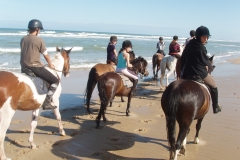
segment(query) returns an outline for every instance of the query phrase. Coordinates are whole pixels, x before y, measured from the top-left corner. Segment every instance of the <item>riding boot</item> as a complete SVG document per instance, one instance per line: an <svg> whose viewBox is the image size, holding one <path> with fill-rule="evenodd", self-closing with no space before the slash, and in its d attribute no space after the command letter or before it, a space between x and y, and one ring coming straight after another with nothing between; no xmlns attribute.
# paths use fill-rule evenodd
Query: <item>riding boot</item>
<svg viewBox="0 0 240 160"><path fill-rule="evenodd" d="M133 85L131 90L131 94L134 95L136 95L136 89L138 81L138 79L134 79L136 80L133 80Z"/></svg>
<svg viewBox="0 0 240 160"><path fill-rule="evenodd" d="M57 88L58 85L56 84L52 84L49 88L48 92L46 96L45 100L42 105L44 111L45 110L51 110L52 108L52 110L58 107L51 104L52 100L52 97Z"/></svg>
<svg viewBox="0 0 240 160"><path fill-rule="evenodd" d="M215 114L219 112L221 112L222 107L218 104L218 91L217 87L215 88L210 88L211 92L212 101L213 113Z"/></svg>

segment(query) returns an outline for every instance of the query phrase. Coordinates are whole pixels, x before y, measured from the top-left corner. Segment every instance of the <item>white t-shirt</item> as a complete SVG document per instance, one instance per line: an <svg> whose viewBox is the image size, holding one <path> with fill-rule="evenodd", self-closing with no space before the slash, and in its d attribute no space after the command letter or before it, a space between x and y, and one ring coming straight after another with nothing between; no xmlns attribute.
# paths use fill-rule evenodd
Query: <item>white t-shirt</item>
<svg viewBox="0 0 240 160"><path fill-rule="evenodd" d="M164 50L165 46L165 43L163 41L162 43L158 42L157 45L158 50Z"/></svg>

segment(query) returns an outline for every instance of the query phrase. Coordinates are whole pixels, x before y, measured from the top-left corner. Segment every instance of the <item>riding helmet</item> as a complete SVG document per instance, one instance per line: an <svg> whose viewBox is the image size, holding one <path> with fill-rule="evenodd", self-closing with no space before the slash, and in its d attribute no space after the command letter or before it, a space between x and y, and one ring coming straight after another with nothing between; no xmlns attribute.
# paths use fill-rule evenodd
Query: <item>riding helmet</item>
<svg viewBox="0 0 240 160"><path fill-rule="evenodd" d="M174 35L176 36L173 36L173 40L178 40L178 36Z"/></svg>
<svg viewBox="0 0 240 160"><path fill-rule="evenodd" d="M190 36L193 37L195 36L195 30L191 30L190 32Z"/></svg>
<svg viewBox="0 0 240 160"><path fill-rule="evenodd" d="M132 45L131 41L127 40L125 40L122 44L122 48L124 48L131 47L132 49Z"/></svg>
<svg viewBox="0 0 240 160"><path fill-rule="evenodd" d="M208 28L204 26L201 26L197 28L196 31L196 38L198 39L202 36L211 36Z"/></svg>
<svg viewBox="0 0 240 160"><path fill-rule="evenodd" d="M117 41L117 39L118 41L117 36L111 36L110 39L110 41Z"/></svg>
<svg viewBox="0 0 240 160"><path fill-rule="evenodd" d="M29 20L28 29L33 30L37 28L41 29L42 31L43 29L43 27L41 21L37 20L38 19L34 19L30 21Z"/></svg>
<svg viewBox="0 0 240 160"><path fill-rule="evenodd" d="M159 37L159 40L163 40L163 37Z"/></svg>

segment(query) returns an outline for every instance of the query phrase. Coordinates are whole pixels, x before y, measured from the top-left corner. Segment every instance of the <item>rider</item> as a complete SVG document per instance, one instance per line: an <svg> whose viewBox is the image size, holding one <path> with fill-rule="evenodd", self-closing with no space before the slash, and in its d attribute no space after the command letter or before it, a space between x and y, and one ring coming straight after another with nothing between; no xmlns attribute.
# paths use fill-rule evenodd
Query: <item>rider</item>
<svg viewBox="0 0 240 160"><path fill-rule="evenodd" d="M163 37L159 37L159 42L157 44L156 48L158 49L157 52L158 53L163 54L165 56L164 50L165 46L165 42L163 42Z"/></svg>
<svg viewBox="0 0 240 160"><path fill-rule="evenodd" d="M126 68L129 67L129 68L133 67L131 63L130 65L130 57L129 52L130 52L132 48L132 44L131 41L127 40L125 40L122 44L122 48L120 50L118 56L118 60L117 58L118 62L117 65L116 72L121 73L122 73L128 77L132 78L133 80L134 78L133 85L133 86L131 90L131 91L132 96L134 91L135 91L138 81L138 76L131 71Z"/></svg>
<svg viewBox="0 0 240 160"><path fill-rule="evenodd" d="M107 64L111 64L116 65L117 63L117 53L115 47L116 44L118 39L117 40L117 36L111 36L110 38L110 42L108 43L107 50Z"/></svg>
<svg viewBox="0 0 240 160"><path fill-rule="evenodd" d="M181 69L182 71L181 76L183 79L187 79L189 77L187 76L196 75L202 78L206 85L208 85L210 88L212 100L213 112L216 113L220 112L222 107L218 105L218 91L216 83L211 75L208 73L209 59L207 56L207 51L204 45L207 43L209 36L211 36L209 31L207 27L203 26L201 26L197 28L196 33L196 38L192 39L188 44L184 50L182 55L181 62Z"/></svg>
<svg viewBox="0 0 240 160"><path fill-rule="evenodd" d="M195 38L195 30L191 30L190 33L190 37L186 39L184 46L186 46L189 42L191 40L194 38Z"/></svg>
<svg viewBox="0 0 240 160"><path fill-rule="evenodd" d="M28 69L32 71L35 75L47 81L47 82L52 85L50 86L44 102L42 106L44 111L45 110L58 108L56 106L52 105L51 101L53 95L56 90L59 83L59 79L56 77L46 69L44 67L40 60L40 52L44 57L47 62L49 67L53 69L54 69L54 67L47 52L47 50L44 42L42 38L38 37L38 35L43 28L41 21L37 20L38 19L34 19L30 21L29 20L28 28L28 32L29 34L25 36L21 39L20 45L21 49L21 57L20 62L22 70L23 73L25 69Z"/></svg>
<svg viewBox="0 0 240 160"><path fill-rule="evenodd" d="M181 56L177 53L180 52L180 46L177 42L178 40L178 36L174 35L176 36L173 36L173 39L169 46L169 55L170 55L177 58L178 60L180 57Z"/></svg>

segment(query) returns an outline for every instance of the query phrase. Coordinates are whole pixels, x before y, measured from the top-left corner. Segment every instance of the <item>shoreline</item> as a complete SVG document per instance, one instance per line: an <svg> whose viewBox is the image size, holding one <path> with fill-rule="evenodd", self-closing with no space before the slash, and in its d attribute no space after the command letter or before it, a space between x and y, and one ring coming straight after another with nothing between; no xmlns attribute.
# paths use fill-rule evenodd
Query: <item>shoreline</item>
<svg viewBox="0 0 240 160"><path fill-rule="evenodd" d="M107 122L101 121L101 129L95 129L95 117L97 116L100 104L96 87L95 88L90 107L93 113L88 115L84 104L82 103L83 95L86 85L89 69L83 70L72 70L69 78L61 78L62 89L62 93L60 97L61 114L64 127L67 135L63 137L58 135L57 121L51 111L46 114L39 115L38 124L34 136L34 141L38 146L36 150L31 150L27 141L28 139L30 127L31 111L23 112L17 111L6 134L6 139L4 143L6 155L14 160L37 160L44 159L59 160L66 159L77 160L82 159L86 160L91 159L129 159L138 160L149 159L156 160L169 158L168 146L165 123L165 118L160 103L162 93L159 88L159 81L151 81L152 75L151 65L148 66L150 75L144 81L139 83L136 96L132 99L129 118L125 116L126 102L120 102L120 98L116 97L113 102L113 107L108 107L106 112ZM214 78L218 84L219 92L219 103L223 106L223 110L218 115L213 114L211 107L203 122L199 137L201 143L197 145L193 144L193 139L195 135L195 127L196 121L194 121L190 127L191 131L188 136L187 145L186 156L177 158L181 160L186 159L240 159L240 137L239 139L240 128L239 124L240 120L240 90L236 86L240 85L239 79L240 71L239 63L235 64L230 59L229 63L218 64L213 73ZM170 83L173 79L173 74L169 79Z"/></svg>

